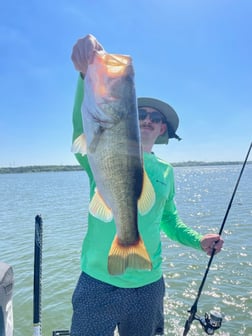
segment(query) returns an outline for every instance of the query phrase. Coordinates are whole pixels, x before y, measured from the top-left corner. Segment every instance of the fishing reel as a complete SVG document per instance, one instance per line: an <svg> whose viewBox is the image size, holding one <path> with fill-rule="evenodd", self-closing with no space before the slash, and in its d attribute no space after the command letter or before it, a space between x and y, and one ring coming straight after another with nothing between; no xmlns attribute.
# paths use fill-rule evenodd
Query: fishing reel
<svg viewBox="0 0 252 336"><path fill-rule="evenodd" d="M205 315L204 317L200 317L196 315L195 315L194 319L199 321L202 326L204 331L209 335L213 335L215 331L216 330L220 328L222 323L223 318L222 314L216 311L210 311L210 313L205 313Z"/></svg>

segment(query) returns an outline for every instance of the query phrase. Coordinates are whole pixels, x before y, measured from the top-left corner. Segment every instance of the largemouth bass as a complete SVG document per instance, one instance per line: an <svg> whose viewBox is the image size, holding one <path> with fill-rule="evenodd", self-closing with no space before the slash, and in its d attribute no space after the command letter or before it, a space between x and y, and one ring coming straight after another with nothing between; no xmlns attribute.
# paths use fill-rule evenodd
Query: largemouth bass
<svg viewBox="0 0 252 336"><path fill-rule="evenodd" d="M89 205L89 210L92 215L101 220L109 222L114 219L116 227L116 234L108 256L108 272L113 275L125 273L126 267L151 270L152 266L150 258L138 231L138 210L142 215L147 213L152 207L155 201L155 192L143 168L143 164L135 88L134 81L134 71L131 56L110 54L103 51L95 54L93 61L88 67L84 82L85 93L82 108L82 113L84 134L77 138L73 145L75 152L86 154L96 183L97 190Z"/></svg>

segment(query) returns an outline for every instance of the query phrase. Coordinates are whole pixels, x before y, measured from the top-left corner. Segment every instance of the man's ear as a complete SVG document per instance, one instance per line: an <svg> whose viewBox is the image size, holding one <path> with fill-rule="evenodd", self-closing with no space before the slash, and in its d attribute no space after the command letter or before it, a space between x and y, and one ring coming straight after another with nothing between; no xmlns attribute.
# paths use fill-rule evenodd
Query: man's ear
<svg viewBox="0 0 252 336"><path fill-rule="evenodd" d="M160 131L160 135L162 135L167 131L167 127L166 123L162 123L161 126Z"/></svg>

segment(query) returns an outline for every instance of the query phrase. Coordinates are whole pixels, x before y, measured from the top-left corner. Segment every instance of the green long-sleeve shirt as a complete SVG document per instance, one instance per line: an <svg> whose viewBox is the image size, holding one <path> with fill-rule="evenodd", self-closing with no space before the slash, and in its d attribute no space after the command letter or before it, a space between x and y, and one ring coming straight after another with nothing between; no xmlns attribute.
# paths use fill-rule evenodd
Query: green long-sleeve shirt
<svg viewBox="0 0 252 336"><path fill-rule="evenodd" d="M197 249L201 249L200 242L202 236L184 224L179 217L177 211L174 201L174 176L172 166L151 153L144 153L144 167L156 193L156 200L152 209L144 216L138 215L138 229L146 247L152 262L152 271L144 270L126 269L125 273L118 275L110 275L107 270L108 256L111 245L116 233L116 228L113 220L105 223L94 217L89 212L88 219L88 229L85 237L83 241L81 259L81 269L94 278L119 287L130 288L139 287L151 283L160 279L162 272L161 266L162 262L162 250L160 234L161 230L170 238L183 244ZM81 109L84 93L83 82L81 76L78 81L73 113L73 142L83 131ZM76 154L76 158L88 175L90 183L90 199L93 197L96 185L86 155Z"/></svg>

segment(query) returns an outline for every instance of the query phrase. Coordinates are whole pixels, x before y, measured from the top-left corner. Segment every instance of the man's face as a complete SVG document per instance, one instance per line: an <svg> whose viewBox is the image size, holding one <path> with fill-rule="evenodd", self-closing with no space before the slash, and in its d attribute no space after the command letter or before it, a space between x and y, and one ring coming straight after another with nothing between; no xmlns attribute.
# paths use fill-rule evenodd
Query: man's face
<svg viewBox="0 0 252 336"><path fill-rule="evenodd" d="M141 136L141 140L143 145L147 144L153 146L158 136L162 134L167 130L167 126L166 125L163 121L164 120L164 116L158 111L150 107L141 107L138 109L139 113L139 121Z"/></svg>

